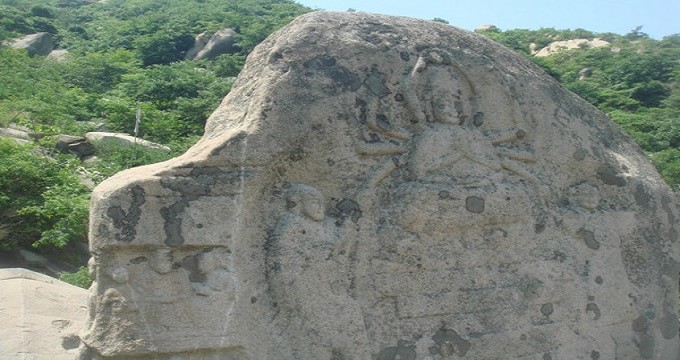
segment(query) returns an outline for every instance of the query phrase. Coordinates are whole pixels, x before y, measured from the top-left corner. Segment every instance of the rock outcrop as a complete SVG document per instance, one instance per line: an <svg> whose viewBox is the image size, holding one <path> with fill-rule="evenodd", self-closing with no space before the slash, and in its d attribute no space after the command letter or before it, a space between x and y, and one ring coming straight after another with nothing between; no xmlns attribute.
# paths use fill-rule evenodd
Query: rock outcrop
<svg viewBox="0 0 680 360"><path fill-rule="evenodd" d="M89 143L94 144L95 149L98 143L109 142L124 146L132 146L136 145L158 150L168 153L172 150L168 147L163 145L139 138L123 133L97 132L89 132L85 134L85 138Z"/></svg>
<svg viewBox="0 0 680 360"><path fill-rule="evenodd" d="M239 49L236 43L238 40L238 33L232 29L225 28L218 31L209 37L205 32L198 35L195 39L193 47L186 54L185 58L189 60L196 60L213 59L225 53L236 53Z"/></svg>
<svg viewBox="0 0 680 360"><path fill-rule="evenodd" d="M91 315L83 341L90 349L82 358L101 356L114 359L563 359L677 359L679 355L677 310L679 261L677 200L636 145L601 112L566 90L530 62L483 37L441 23L368 14L316 12L302 16L267 39L254 50L228 96L208 120L204 137L184 155L163 163L127 170L100 184L94 191L89 236L97 280L91 289Z"/></svg>
<svg viewBox="0 0 680 360"><path fill-rule="evenodd" d="M562 41L556 41L551 43L547 46L535 52L532 50L534 56L541 57L545 57L561 51L576 49L584 47L590 48L594 48L606 46L610 46L611 44L603 39L596 38L592 40L584 39L574 39Z"/></svg>
<svg viewBox="0 0 680 360"><path fill-rule="evenodd" d="M0 328L0 352L2 359L12 360L27 359L42 359L73 360L77 355L81 344L78 334L87 319L87 291L42 274L19 268L9 269L0 269Z"/></svg>
<svg viewBox="0 0 680 360"><path fill-rule="evenodd" d="M18 49L25 49L30 56L45 56L53 52L54 46L51 35L46 32L40 32L42 33L30 34L8 43L11 48Z"/></svg>
<svg viewBox="0 0 680 360"><path fill-rule="evenodd" d="M71 153L75 155L81 159L94 155L96 152L96 148L92 143L88 142L85 137L68 135L61 134L54 136L55 146L56 149L63 153Z"/></svg>

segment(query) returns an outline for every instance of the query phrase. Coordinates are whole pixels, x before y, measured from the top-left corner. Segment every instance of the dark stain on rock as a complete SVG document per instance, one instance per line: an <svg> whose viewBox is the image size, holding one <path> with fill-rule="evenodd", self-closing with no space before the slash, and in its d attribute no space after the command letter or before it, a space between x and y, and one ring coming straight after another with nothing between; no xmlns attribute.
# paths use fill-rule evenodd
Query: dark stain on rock
<svg viewBox="0 0 680 360"><path fill-rule="evenodd" d="M639 183L636 187L635 191L633 193L636 203L640 206L644 208L648 208L650 204L652 198L651 196L647 191L644 185L645 184Z"/></svg>
<svg viewBox="0 0 680 360"><path fill-rule="evenodd" d="M648 329L649 323L649 319L643 315L641 315L633 321L632 326L632 330L639 333L643 333Z"/></svg>
<svg viewBox="0 0 680 360"><path fill-rule="evenodd" d="M583 149L578 149L580 150L576 150L573 155L573 159L577 161L581 161L584 160L587 155L587 151Z"/></svg>
<svg viewBox="0 0 680 360"><path fill-rule="evenodd" d="M680 263L674 259L669 257L664 263L661 269L661 274L665 275L669 277L675 281L673 282L677 282L680 271Z"/></svg>
<svg viewBox="0 0 680 360"><path fill-rule="evenodd" d="M593 350L592 352L591 350L591 359L594 360L599 360L600 358L600 353L597 351Z"/></svg>
<svg viewBox="0 0 680 360"><path fill-rule="evenodd" d="M447 199L450 197L450 193L449 192L445 190L442 190L438 192L438 198L442 200Z"/></svg>
<svg viewBox="0 0 680 360"><path fill-rule="evenodd" d="M317 70L325 76L330 78L334 81L336 85L340 86L343 91L349 91L356 92L361 86L361 80L359 76L348 69L337 64L336 58L328 55L321 55L304 62L303 66L308 69Z"/></svg>
<svg viewBox="0 0 680 360"><path fill-rule="evenodd" d="M304 149L301 147L296 147L290 152L289 159L292 161L299 161L303 159L305 154Z"/></svg>
<svg viewBox="0 0 680 360"><path fill-rule="evenodd" d="M198 167L193 169L188 176L163 178L159 181L163 187L188 197L190 201L196 200L198 196L202 196L209 195L213 186L220 180L227 182L233 182L240 179L241 175L240 171L228 173L221 169L216 167Z"/></svg>
<svg viewBox="0 0 680 360"><path fill-rule="evenodd" d="M385 74L379 71L374 67L364 82L370 93L380 98L387 96L391 93L389 89L385 84Z"/></svg>
<svg viewBox="0 0 680 360"><path fill-rule="evenodd" d="M404 51L403 51L401 52L400 53L400 58L404 61L409 61L410 59L410 54L408 52Z"/></svg>
<svg viewBox="0 0 680 360"><path fill-rule="evenodd" d="M107 211L107 215L112 219L113 225L119 231L115 236L115 240L126 242L132 242L136 236L136 227L141 217L141 206L146 202L144 189L140 185L136 185L131 188L132 200L127 212L126 212L119 206L110 207Z"/></svg>
<svg viewBox="0 0 680 360"><path fill-rule="evenodd" d="M581 237L589 248L593 250L597 250L599 249L601 245L599 241L595 239L595 236L593 232L582 228L577 231L577 235Z"/></svg>
<svg viewBox="0 0 680 360"><path fill-rule="evenodd" d="M129 261L132 264L140 264L147 261L147 258L144 256L139 256L134 258Z"/></svg>
<svg viewBox="0 0 680 360"><path fill-rule="evenodd" d="M455 332L453 329L441 328L433 335L432 339L438 347L438 354L445 357L455 355L462 357L466 355L471 346L469 341L464 339Z"/></svg>
<svg viewBox="0 0 680 360"><path fill-rule="evenodd" d="M383 349L376 357L377 360L416 360L416 345L410 345L400 344L400 345Z"/></svg>
<svg viewBox="0 0 680 360"><path fill-rule="evenodd" d="M593 313L593 320L599 320L601 317L601 312L597 304L593 303L588 303L586 307L586 313L591 312Z"/></svg>
<svg viewBox="0 0 680 360"><path fill-rule="evenodd" d="M567 255L560 251L557 250L553 251L553 258L551 259L559 261L561 263L562 263L567 259Z"/></svg>
<svg viewBox="0 0 680 360"><path fill-rule="evenodd" d="M61 344L63 349L68 350L75 349L79 347L81 343L81 342L80 338L76 335L75 334L71 334L63 337L62 338L62 342Z"/></svg>
<svg viewBox="0 0 680 360"><path fill-rule="evenodd" d="M660 323L661 332L663 337L668 340L676 338L678 336L678 332L680 328L680 322L676 314L669 312L664 312L663 316Z"/></svg>
<svg viewBox="0 0 680 360"><path fill-rule="evenodd" d="M546 226L546 224L544 223L536 223L534 226L534 231L536 234L540 234L541 233L545 230Z"/></svg>
<svg viewBox="0 0 680 360"><path fill-rule="evenodd" d="M662 266L656 264L658 261L662 263L666 257L662 248L664 241L657 228L637 228L632 235L622 238L620 248L623 264L628 278L635 286L646 287L651 283L657 280L661 270L663 270Z"/></svg>
<svg viewBox="0 0 680 360"><path fill-rule="evenodd" d="M648 319L653 320L656 316L656 314L654 310L650 309L651 310L647 310L644 314Z"/></svg>
<svg viewBox="0 0 680 360"><path fill-rule="evenodd" d="M476 127L480 127L484 122L484 113L482 112L476 112L473 119L473 125Z"/></svg>
<svg viewBox="0 0 680 360"><path fill-rule="evenodd" d="M619 187L623 187L627 185L627 182L624 176L620 174L617 170L610 166L602 166L598 168L596 177L600 180L607 185L613 185Z"/></svg>
<svg viewBox="0 0 680 360"><path fill-rule="evenodd" d="M552 357L550 353L544 353L543 358L543 360L552 360Z"/></svg>
<svg viewBox="0 0 680 360"><path fill-rule="evenodd" d="M160 213L164 220L163 228L166 235L165 244L172 247L178 246L186 242L181 233L182 223L182 219L180 215L189 205L189 200L182 198L170 206L161 208Z"/></svg>
<svg viewBox="0 0 680 360"><path fill-rule="evenodd" d="M219 168L213 167L196 167L190 172L189 176L183 177L162 178L160 181L161 185L166 188L182 195L176 202L169 206L160 209L160 213L164 220L163 228L166 235L165 244L172 247L178 246L186 242L181 233L182 225L182 220L181 215L191 202L196 200L200 197L210 195L213 187L218 181L231 182L235 181L241 177L241 171L228 173Z"/></svg>
<svg viewBox="0 0 680 360"><path fill-rule="evenodd" d="M485 201L483 198L475 196L470 196L466 198L466 209L471 212L476 213L483 213L485 209Z"/></svg>
<svg viewBox="0 0 680 360"><path fill-rule="evenodd" d="M601 276L597 276L595 279L595 283L599 284L597 285L602 285L603 283L603 278Z"/></svg>
<svg viewBox="0 0 680 360"><path fill-rule="evenodd" d="M336 202L331 211L331 215L337 218L341 221L343 221L349 217L353 222L357 223L362 214L362 212L358 204L354 200L345 198Z"/></svg>
<svg viewBox="0 0 680 360"><path fill-rule="evenodd" d="M638 347L640 355L643 359L651 359L654 357L655 349L655 338L647 334L639 334L639 340L635 342Z"/></svg>
<svg viewBox="0 0 680 360"><path fill-rule="evenodd" d="M554 307L552 303L549 303L542 305L541 310L540 308L541 313L545 316L550 316L554 311Z"/></svg>
<svg viewBox="0 0 680 360"><path fill-rule="evenodd" d="M181 267L188 272L188 278L190 282L195 283L206 283L207 279L206 275L201 273L199 269L199 262L202 254L197 254L195 255L191 255L184 258L181 262Z"/></svg>
<svg viewBox="0 0 680 360"><path fill-rule="evenodd" d="M330 360L346 360L350 359L346 357L340 349L334 348L333 350L332 348Z"/></svg>
<svg viewBox="0 0 680 360"><path fill-rule="evenodd" d="M673 227L676 222L676 218L670 206L673 201L664 195L661 199L661 203L662 207L667 214L668 223ZM669 234L671 242L676 243L680 238L680 236L676 228L672 227Z"/></svg>

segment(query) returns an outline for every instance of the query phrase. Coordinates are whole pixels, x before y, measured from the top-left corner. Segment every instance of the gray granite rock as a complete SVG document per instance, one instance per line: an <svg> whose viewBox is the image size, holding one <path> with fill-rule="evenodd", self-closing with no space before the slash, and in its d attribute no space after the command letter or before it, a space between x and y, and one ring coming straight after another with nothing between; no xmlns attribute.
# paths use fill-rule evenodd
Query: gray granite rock
<svg viewBox="0 0 680 360"><path fill-rule="evenodd" d="M82 358L147 359L591 359L678 359L678 202L636 144L602 113L568 91L527 60L481 36L436 22L368 14L319 12L304 15L266 39L252 53L229 95L208 120L204 137L184 155L164 163L127 170L100 184L94 191L89 237L97 281L92 287L89 325L83 340L89 348Z"/></svg>
<svg viewBox="0 0 680 360"><path fill-rule="evenodd" d="M7 360L40 359L70 360L77 357L81 343L78 335L84 324L87 317L87 290L76 287L39 273L19 268L0 269L0 331L0 357Z"/></svg>
<svg viewBox="0 0 680 360"><path fill-rule="evenodd" d="M30 34L14 40L8 43L11 48L18 49L25 49L30 56L45 56L51 53L54 49L54 45L52 39L51 34L46 32L39 32L41 33Z"/></svg>

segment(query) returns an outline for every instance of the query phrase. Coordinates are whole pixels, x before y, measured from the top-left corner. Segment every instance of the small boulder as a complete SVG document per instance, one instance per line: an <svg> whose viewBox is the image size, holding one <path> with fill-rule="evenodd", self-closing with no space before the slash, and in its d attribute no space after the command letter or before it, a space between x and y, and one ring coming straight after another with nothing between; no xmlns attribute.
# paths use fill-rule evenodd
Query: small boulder
<svg viewBox="0 0 680 360"><path fill-rule="evenodd" d="M47 57L55 60L59 62L68 60L68 50L62 49L55 49L50 52L47 56Z"/></svg>
<svg viewBox="0 0 680 360"><path fill-rule="evenodd" d="M534 56L540 57L544 57L549 56L557 52L567 50L577 49L582 47L593 48L601 47L606 46L610 46L611 44L604 40L597 38L592 39L594 40L582 39L574 39L563 41L556 41L551 43L534 54Z"/></svg>
<svg viewBox="0 0 680 360"><path fill-rule="evenodd" d="M94 155L97 149L83 137L79 136L76 136L60 134L60 135L55 136L55 148L63 153L72 153L82 159L88 156Z"/></svg>
<svg viewBox="0 0 680 360"><path fill-rule="evenodd" d="M121 133L99 132L89 132L85 134L85 138L96 146L99 143L106 141L111 141L123 146L130 146L137 145L159 150L168 153L172 150L169 147L149 141L140 138L136 138L128 134Z"/></svg>
<svg viewBox="0 0 680 360"><path fill-rule="evenodd" d="M55 48L52 39L51 34L46 32L39 32L41 33L32 34L24 36L9 43L9 47L16 49L24 49L28 51L29 56L46 56Z"/></svg>
<svg viewBox="0 0 680 360"><path fill-rule="evenodd" d="M236 44L238 40L238 33L231 29L226 28L218 31L212 35L212 36L201 50L197 52L193 59L196 60L213 59L220 55L227 53L235 53L240 50Z"/></svg>
<svg viewBox="0 0 680 360"><path fill-rule="evenodd" d="M583 69L579 71L579 80L584 80L591 77L592 75L592 70L588 68L583 68Z"/></svg>
<svg viewBox="0 0 680 360"><path fill-rule="evenodd" d="M4 137L8 138L19 139L30 141L31 139L30 133L25 131L16 129L8 128L0 128L0 137Z"/></svg>
<svg viewBox="0 0 680 360"><path fill-rule="evenodd" d="M76 334L83 328L87 315L87 290L63 282L45 275L24 269L16 268L0 269L0 331L0 348L4 359L75 359L81 342Z"/></svg>
<svg viewBox="0 0 680 360"><path fill-rule="evenodd" d="M204 49L210 39L210 37L207 32L203 32L195 37L194 44L187 53L185 57L186 60L193 60L200 51Z"/></svg>

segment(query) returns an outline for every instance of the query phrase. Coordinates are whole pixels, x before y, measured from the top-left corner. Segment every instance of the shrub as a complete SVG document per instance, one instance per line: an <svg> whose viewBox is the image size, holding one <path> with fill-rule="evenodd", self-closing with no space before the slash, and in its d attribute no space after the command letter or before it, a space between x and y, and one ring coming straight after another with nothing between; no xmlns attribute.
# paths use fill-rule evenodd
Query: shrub
<svg viewBox="0 0 680 360"><path fill-rule="evenodd" d="M60 273L59 278L60 280L73 285L83 288L88 289L91 285L93 281L86 266L82 266L76 271L71 273L69 272L64 272Z"/></svg>
<svg viewBox="0 0 680 360"><path fill-rule="evenodd" d="M10 140L0 139L0 151L3 155L0 159L0 210L0 248L7 249L32 246L37 247L47 246L62 247L73 241L84 241L86 237L87 221L89 202L89 190L81 184L76 174L77 160L70 156L61 156L58 160L48 157L33 146L21 146Z"/></svg>

